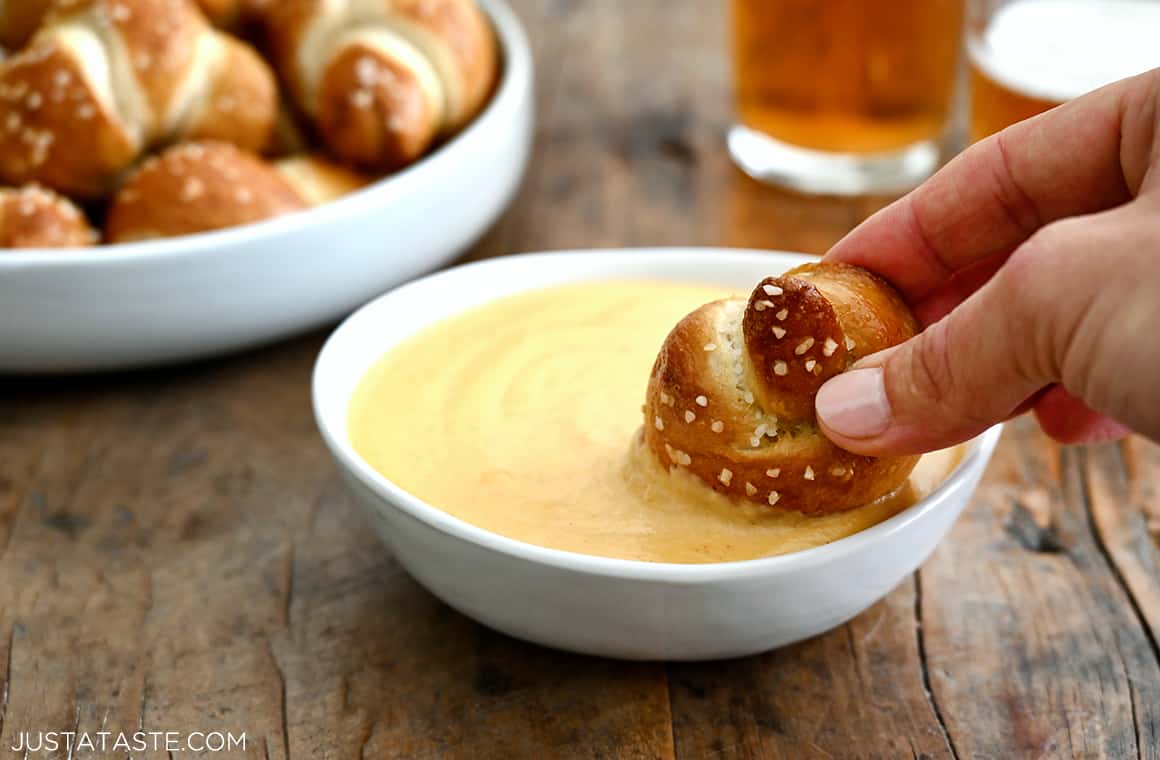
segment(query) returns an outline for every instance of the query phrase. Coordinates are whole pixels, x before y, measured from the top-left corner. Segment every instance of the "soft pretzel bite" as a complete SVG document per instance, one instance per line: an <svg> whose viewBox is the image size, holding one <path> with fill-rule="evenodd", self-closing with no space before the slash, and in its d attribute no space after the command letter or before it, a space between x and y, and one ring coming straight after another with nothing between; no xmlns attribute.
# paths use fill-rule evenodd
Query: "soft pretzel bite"
<svg viewBox="0 0 1160 760"><path fill-rule="evenodd" d="M111 244L193 234L261 221L321 205L358 190L370 183L368 178L316 155L293 156L271 163L257 155L225 142L205 141L176 145L145 161L127 179L111 201L106 218L106 238Z"/></svg>
<svg viewBox="0 0 1160 760"><path fill-rule="evenodd" d="M272 55L292 95L332 154L349 164L384 171L402 168L420 158L436 141L462 128L483 109L496 80L499 58L494 31L476 0L362 0L353 3L330 0L281 0L270 5L266 23Z"/></svg>
<svg viewBox="0 0 1160 760"><path fill-rule="evenodd" d="M0 188L0 248L63 248L86 247L95 244L97 237L95 232L84 215L77 206L67 199L51 191L36 185L28 185L20 188Z"/></svg>
<svg viewBox="0 0 1160 760"><path fill-rule="evenodd" d="M825 381L848 368L859 358L899 343L917 333L917 322L891 286L860 267L822 262L799 267L779 277L765 278L747 299L727 299L707 304L680 321L663 344L650 377L645 407L644 441L667 467L685 469L715 490L737 498L809 514L837 512L864 505L902 486L918 459L914 456L875 458L856 455L834 446L818 429L813 408L815 394Z"/></svg>
<svg viewBox="0 0 1160 760"><path fill-rule="evenodd" d="M277 87L273 71L249 44L212 28L190 0L57 0L26 47L0 64L0 180L12 185L39 183L81 200L104 200L147 149L181 140L218 139L252 150L261 150L270 143L277 114Z"/></svg>
<svg viewBox="0 0 1160 760"><path fill-rule="evenodd" d="M194 234L252 223L307 209L310 205L274 167L257 156L228 143L206 141L177 145L147 160L131 174L110 203L105 223L106 240L111 243L121 243Z"/></svg>

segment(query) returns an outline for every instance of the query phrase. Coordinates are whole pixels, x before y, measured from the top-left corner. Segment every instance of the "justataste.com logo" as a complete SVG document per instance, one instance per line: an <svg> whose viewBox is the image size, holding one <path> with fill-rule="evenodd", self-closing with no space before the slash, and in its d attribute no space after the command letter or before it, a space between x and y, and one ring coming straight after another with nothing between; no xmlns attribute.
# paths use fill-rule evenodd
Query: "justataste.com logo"
<svg viewBox="0 0 1160 760"><path fill-rule="evenodd" d="M26 754L67 752L70 758L72 753L81 751L98 752L177 752L214 753L238 749L244 751L246 747L246 734L217 731L204 732L140 731L130 733L103 731L92 732L50 731L46 732L17 732L12 750Z"/></svg>

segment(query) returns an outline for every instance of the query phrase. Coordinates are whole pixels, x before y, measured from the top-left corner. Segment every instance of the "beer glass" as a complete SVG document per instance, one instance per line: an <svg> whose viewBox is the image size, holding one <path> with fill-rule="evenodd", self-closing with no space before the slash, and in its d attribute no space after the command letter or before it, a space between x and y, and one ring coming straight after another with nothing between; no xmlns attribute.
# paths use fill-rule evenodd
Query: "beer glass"
<svg viewBox="0 0 1160 760"><path fill-rule="evenodd" d="M971 104L970 139L975 142L1016 122L1028 118L1109 83L1160 66L1160 0L971 0L968 21L968 51Z"/></svg>
<svg viewBox="0 0 1160 760"><path fill-rule="evenodd" d="M732 0L732 44L737 124L729 131L728 146L734 161L753 177L803 191L830 194L853 194L901 191L920 183L937 167L952 114L961 53L964 0Z"/></svg>

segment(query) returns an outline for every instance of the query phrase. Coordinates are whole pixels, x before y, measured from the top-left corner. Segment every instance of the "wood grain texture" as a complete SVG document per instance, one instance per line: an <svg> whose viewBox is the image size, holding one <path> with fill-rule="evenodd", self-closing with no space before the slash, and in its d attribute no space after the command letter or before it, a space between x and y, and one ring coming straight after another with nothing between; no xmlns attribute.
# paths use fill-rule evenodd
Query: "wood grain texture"
<svg viewBox="0 0 1160 760"><path fill-rule="evenodd" d="M1093 524L1103 548L1116 568L1134 603L1138 614L1148 630L1154 649L1160 641L1160 446L1140 439L1132 439L1123 443L1091 447L1084 460Z"/></svg>
<svg viewBox="0 0 1160 760"><path fill-rule="evenodd" d="M920 572L923 594L921 617L932 692L959 757L1054 756L1105 757L1155 757L1160 737L1160 668L1149 640L1091 528L1082 471L1083 451L1055 446L1026 417L1012 422L973 504ZM1027 542L1018 514L1026 501L1045 499L1059 547Z"/></svg>
<svg viewBox="0 0 1160 760"><path fill-rule="evenodd" d="M922 659L917 637L915 581L911 579L861 616L829 634L758 657L722 663L669 665L676 745L681 757L902 757L949 758L950 749L940 721L924 690Z"/></svg>
<svg viewBox="0 0 1160 760"><path fill-rule="evenodd" d="M315 431L308 402L309 375L321 333L247 355L164 371L72 379L0 379L0 758L20 731L227 730L248 734L248 750L214 757L294 758L575 757L581 758L1020 757L1155 757L1160 743L1160 600L1156 535L1160 526L1160 448L1140 443L1061 451L1023 420L1010 426L974 503L923 570L853 621L824 636L756 658L705 664L618 663L546 651L485 630L438 603L400 571L344 493ZM704 244L822 251L886 200L810 199L764 188L732 168L721 142L730 118L722 4L682 0L518 0L535 47L538 77L536 155L514 207L466 257L587 246Z"/></svg>
<svg viewBox="0 0 1160 760"><path fill-rule="evenodd" d="M671 728L663 667L592 660L530 647L481 628L436 602L398 569L340 487L313 425L307 397L311 362L320 342L312 337L284 347L199 367L94 380L2 381L0 458L9 473L26 472L28 486L10 524L13 536L0 562L0 617L5 694L0 754L12 747L19 731L228 730L247 733L251 757L477 757L481 745L495 757L530 756L537 750L573 746L609 756L671 757Z"/></svg>

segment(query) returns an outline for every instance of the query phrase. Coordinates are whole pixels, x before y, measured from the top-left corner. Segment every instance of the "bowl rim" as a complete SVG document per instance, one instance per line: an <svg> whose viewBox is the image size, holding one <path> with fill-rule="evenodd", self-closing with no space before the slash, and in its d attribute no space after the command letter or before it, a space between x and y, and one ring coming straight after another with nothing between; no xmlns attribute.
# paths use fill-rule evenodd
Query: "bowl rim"
<svg viewBox="0 0 1160 760"><path fill-rule="evenodd" d="M31 248L0 251L0 271L7 268L91 265L96 266L191 255L208 249L247 245L312 226L340 222L368 206L397 195L406 195L434 169L458 162L462 154L469 151L481 133L502 128L505 114L517 107L522 97L530 97L532 74L532 53L527 35L518 17L505 0L478 0L494 26L503 61L500 78L493 94L483 111L449 140L410 166L335 200L297 213L228 228L164 239L99 245L81 248Z"/></svg>
<svg viewBox="0 0 1160 760"><path fill-rule="evenodd" d="M446 535L510 557L591 575L675 583L719 581L811 568L864 549L902 531L942 507L952 494L966 487L972 478L981 475L999 440L1003 427L1000 423L964 444L966 451L951 473L927 496L901 512L852 535L819 546L782 555L712 563L675 563L613 558L545 547L504 536L473 524L440 509L415 496L374 469L354 449L347 439L336 434L321 399L321 377L327 372L339 340L368 311L412 288L429 286L429 282L479 268L522 266L532 267L561 266L560 258L584 258L594 254L610 262L617 256L660 260L732 257L745 263L770 254L802 256L793 252L728 248L636 248L573 250L503 256L453 267L418 279L375 298L347 317L330 335L318 355L312 375L311 399L317 427L336 464L375 495L378 509L392 508ZM615 277L581 277L556 283L594 281ZM500 298L549 286L532 286L495 297ZM344 415L349 408L349 395L341 406ZM409 333L425 328L426 322Z"/></svg>

